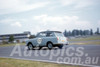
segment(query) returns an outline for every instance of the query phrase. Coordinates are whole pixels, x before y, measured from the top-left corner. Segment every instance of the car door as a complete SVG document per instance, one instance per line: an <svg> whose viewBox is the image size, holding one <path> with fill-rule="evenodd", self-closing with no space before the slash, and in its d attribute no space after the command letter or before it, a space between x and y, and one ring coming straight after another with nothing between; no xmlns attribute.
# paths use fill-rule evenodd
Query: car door
<svg viewBox="0 0 100 67"><path fill-rule="evenodd" d="M36 46L43 46L45 41L46 33L39 33L37 38L36 41Z"/></svg>

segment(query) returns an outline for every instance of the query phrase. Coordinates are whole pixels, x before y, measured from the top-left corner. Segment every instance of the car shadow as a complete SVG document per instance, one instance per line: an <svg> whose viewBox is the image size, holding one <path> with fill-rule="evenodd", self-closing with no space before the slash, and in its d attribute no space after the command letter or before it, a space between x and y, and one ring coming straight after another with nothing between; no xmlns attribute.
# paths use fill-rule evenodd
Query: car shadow
<svg viewBox="0 0 100 67"><path fill-rule="evenodd" d="M50 50L50 49L46 48L48 47L44 47L41 49L35 48L31 50ZM53 47L51 50L58 50L60 48L56 47ZM29 50L28 48L27 50Z"/></svg>

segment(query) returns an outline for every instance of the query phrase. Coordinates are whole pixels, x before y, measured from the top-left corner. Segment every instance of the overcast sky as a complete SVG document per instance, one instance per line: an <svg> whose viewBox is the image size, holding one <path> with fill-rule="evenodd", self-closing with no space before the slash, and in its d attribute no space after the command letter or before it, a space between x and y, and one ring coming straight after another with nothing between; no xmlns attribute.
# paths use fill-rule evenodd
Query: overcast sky
<svg viewBox="0 0 100 67"><path fill-rule="evenodd" d="M84 30L85 29L91 29L91 28L95 31L98 26L100 29L100 0L0 0L0 34L18 33L21 33L25 31L29 31L33 34L37 34L35 33L45 30L55 30L64 31L65 29L67 30L80 29Z"/></svg>

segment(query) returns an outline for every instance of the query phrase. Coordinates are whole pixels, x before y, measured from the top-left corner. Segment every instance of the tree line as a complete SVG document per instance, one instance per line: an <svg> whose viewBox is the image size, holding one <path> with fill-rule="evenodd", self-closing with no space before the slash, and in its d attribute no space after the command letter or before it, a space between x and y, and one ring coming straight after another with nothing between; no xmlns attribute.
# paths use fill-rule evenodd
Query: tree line
<svg viewBox="0 0 100 67"><path fill-rule="evenodd" d="M75 29L71 31L66 30L62 33L64 33L64 36L68 37L69 36L80 36L93 35L100 35L99 28L96 28L98 29L94 32L93 33L93 29L87 30L81 30Z"/></svg>

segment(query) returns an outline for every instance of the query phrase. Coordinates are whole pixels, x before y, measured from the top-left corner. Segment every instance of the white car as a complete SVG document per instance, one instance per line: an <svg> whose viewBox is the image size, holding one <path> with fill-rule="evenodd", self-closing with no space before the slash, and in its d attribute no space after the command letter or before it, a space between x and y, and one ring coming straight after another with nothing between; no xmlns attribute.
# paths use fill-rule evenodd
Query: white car
<svg viewBox="0 0 100 67"><path fill-rule="evenodd" d="M42 47L48 47L50 49L54 48L52 47L57 47L62 48L64 44L65 45L68 44L67 38L65 37L64 36L62 32L58 31L45 31L38 33L36 37L37 38L30 39L26 41L26 47L27 45L29 50L35 48L35 47L39 47L40 50Z"/></svg>

